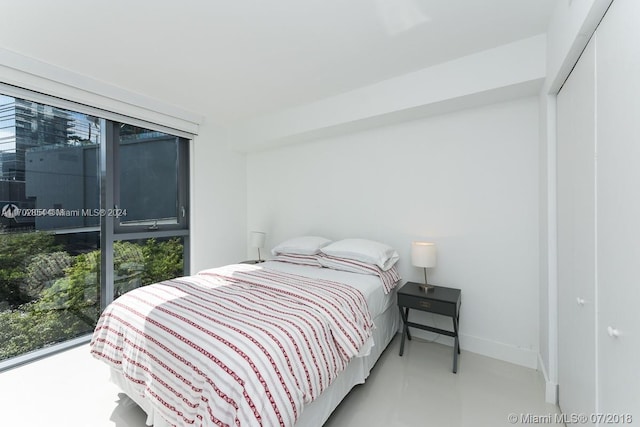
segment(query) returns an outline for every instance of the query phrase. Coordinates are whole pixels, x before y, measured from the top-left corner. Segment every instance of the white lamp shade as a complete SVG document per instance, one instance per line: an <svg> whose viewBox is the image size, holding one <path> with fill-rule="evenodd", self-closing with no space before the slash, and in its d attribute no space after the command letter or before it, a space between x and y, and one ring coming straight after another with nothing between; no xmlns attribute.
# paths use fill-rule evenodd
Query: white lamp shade
<svg viewBox="0 0 640 427"><path fill-rule="evenodd" d="M412 242L411 259L412 265L418 267L430 268L436 266L436 247L434 243L424 242Z"/></svg>
<svg viewBox="0 0 640 427"><path fill-rule="evenodd" d="M266 233L262 232L255 231L251 231L250 236L250 247L260 248L264 248L265 244L266 237Z"/></svg>

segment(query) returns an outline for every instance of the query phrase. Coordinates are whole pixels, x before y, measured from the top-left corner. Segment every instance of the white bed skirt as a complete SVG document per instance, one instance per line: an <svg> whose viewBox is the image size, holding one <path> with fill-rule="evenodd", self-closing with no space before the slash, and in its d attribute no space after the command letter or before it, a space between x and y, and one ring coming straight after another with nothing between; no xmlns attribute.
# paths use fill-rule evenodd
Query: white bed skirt
<svg viewBox="0 0 640 427"><path fill-rule="evenodd" d="M364 383L370 372L384 350L388 345L399 329L400 319L396 303L393 301L384 312L373 320L376 327L373 332L374 345L368 356L353 358L347 367L325 391L314 401L304 407L303 412L294 427L318 427L322 426L334 410L355 385ZM156 427L171 427L168 423L156 412L150 402L133 391L120 372L111 368L111 379L117 386L143 409L147 415L146 425Z"/></svg>

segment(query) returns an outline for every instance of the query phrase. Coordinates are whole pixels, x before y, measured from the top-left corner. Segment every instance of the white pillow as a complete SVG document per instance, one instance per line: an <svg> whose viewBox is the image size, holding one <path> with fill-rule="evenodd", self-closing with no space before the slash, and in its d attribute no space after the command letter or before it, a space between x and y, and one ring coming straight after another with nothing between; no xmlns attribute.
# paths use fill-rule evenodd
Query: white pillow
<svg viewBox="0 0 640 427"><path fill-rule="evenodd" d="M287 240L274 247L271 252L273 255L284 254L313 255L318 254L321 248L331 243L331 240L317 236L301 236Z"/></svg>
<svg viewBox="0 0 640 427"><path fill-rule="evenodd" d="M352 238L338 241L321 248L321 252L334 257L351 259L377 265L384 271L388 270L396 263L399 258L398 253L391 247L385 244L370 240L364 239L356 239Z"/></svg>
<svg viewBox="0 0 640 427"><path fill-rule="evenodd" d="M379 266L351 259L341 258L337 258L324 254L317 257L317 260L322 267L330 268L336 270L364 274L370 274L378 276L381 280L383 285L384 293L387 294L400 283L401 278L395 265L384 272Z"/></svg>
<svg viewBox="0 0 640 427"><path fill-rule="evenodd" d="M305 255L286 253L280 253L273 258L268 260L271 261L283 262L287 263L301 265L317 267L322 267L318 259L321 255Z"/></svg>

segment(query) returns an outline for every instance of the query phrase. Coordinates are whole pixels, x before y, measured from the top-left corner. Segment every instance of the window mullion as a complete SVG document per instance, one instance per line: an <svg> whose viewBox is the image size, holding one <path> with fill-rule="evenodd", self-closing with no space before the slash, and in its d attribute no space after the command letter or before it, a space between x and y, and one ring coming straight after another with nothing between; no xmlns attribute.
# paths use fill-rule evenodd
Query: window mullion
<svg viewBox="0 0 640 427"><path fill-rule="evenodd" d="M185 229L189 229L189 176L190 178L189 169L189 140L181 140L179 146L179 153L178 158L179 162L178 175L178 182L179 224Z"/></svg>
<svg viewBox="0 0 640 427"><path fill-rule="evenodd" d="M115 191L116 181L115 166L117 163L116 154L113 147L117 146L117 127L113 122L101 119L101 126L105 131L101 133L100 147L101 209L109 209L115 205ZM100 264L101 309L104 310L109 303L113 301L114 291L114 255L113 251L114 237L114 218L103 214L100 219L101 229L101 266Z"/></svg>

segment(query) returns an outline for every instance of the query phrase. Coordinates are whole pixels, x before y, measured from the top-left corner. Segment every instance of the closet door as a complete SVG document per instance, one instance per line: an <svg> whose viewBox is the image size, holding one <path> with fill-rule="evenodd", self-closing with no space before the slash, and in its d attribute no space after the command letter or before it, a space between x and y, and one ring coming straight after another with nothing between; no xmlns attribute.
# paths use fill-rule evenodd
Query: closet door
<svg viewBox="0 0 640 427"><path fill-rule="evenodd" d="M558 95L557 102L557 164L558 256L559 364L558 368L559 384L559 404L564 414L593 413L596 409L596 353L595 330L596 324L595 271L596 236L595 185L595 43L592 39Z"/></svg>
<svg viewBox="0 0 640 427"><path fill-rule="evenodd" d="M598 346L599 411L603 413L620 414L633 412L634 424L640 422L640 369L638 363L640 353L640 97L640 0L615 0L597 30L597 115L598 175L597 198L598 216L597 220L598 234L598 304L600 309L597 332Z"/></svg>

